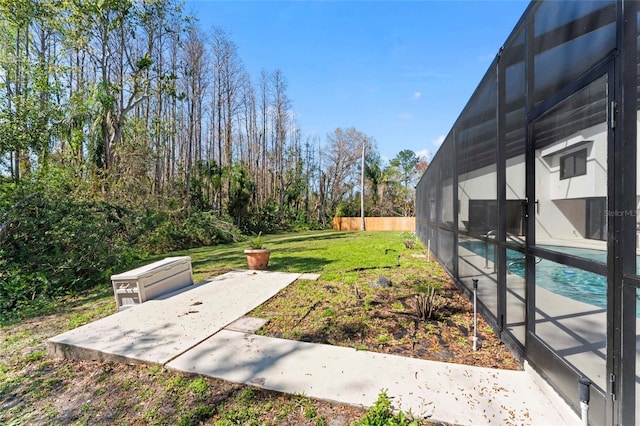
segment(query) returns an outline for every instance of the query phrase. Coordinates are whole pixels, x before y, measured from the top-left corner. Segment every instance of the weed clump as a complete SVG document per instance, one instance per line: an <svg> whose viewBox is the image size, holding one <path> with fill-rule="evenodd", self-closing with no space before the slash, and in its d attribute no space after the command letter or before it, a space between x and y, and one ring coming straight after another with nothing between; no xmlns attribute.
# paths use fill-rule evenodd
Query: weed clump
<svg viewBox="0 0 640 426"><path fill-rule="evenodd" d="M417 426L420 424L415 420L409 419L407 415L402 412L394 414L391 406L391 402L385 390L381 390L375 403L361 420L355 422L353 426Z"/></svg>
<svg viewBox="0 0 640 426"><path fill-rule="evenodd" d="M424 321L431 319L436 310L442 305L442 301L437 292L437 285L421 285L417 287L418 293L416 296L416 313L419 320Z"/></svg>

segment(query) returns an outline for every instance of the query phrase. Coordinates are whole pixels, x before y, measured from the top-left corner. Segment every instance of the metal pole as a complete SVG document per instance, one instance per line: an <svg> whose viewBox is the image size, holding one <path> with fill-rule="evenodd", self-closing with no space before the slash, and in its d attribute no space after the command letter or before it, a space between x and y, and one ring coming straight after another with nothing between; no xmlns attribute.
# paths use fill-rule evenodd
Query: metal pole
<svg viewBox="0 0 640 426"><path fill-rule="evenodd" d="M428 239L427 256L427 262L430 262L430 254L431 248L430 250L431 245L431 241L432 240Z"/></svg>
<svg viewBox="0 0 640 426"><path fill-rule="evenodd" d="M484 245L485 243L485 269L487 269L489 268L488 263L488 243L485 239Z"/></svg>
<svg viewBox="0 0 640 426"><path fill-rule="evenodd" d="M582 426L589 426L588 416L590 396L590 391L591 381L587 377L581 376L578 381L579 383L579 390L580 398L581 414Z"/></svg>
<svg viewBox="0 0 640 426"><path fill-rule="evenodd" d="M477 297L478 279L473 279L473 299L474 321L474 335L472 340L473 344L473 351L477 351Z"/></svg>
<svg viewBox="0 0 640 426"><path fill-rule="evenodd" d="M497 254L497 245L494 245L494 251L493 268L493 273L496 273Z"/></svg>
<svg viewBox="0 0 640 426"><path fill-rule="evenodd" d="M361 171L361 230L365 231L365 226L364 205L364 177L365 155L365 150L366 138L364 138L362 145Z"/></svg>

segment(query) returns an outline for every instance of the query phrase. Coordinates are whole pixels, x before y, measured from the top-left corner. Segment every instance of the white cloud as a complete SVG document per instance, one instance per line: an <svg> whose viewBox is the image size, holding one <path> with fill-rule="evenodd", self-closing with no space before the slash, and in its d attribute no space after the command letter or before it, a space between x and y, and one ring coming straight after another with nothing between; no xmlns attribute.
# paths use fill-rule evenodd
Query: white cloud
<svg viewBox="0 0 640 426"><path fill-rule="evenodd" d="M423 149L416 152L415 153L418 158L428 161L430 161L433 156L432 152L427 149Z"/></svg>
<svg viewBox="0 0 640 426"><path fill-rule="evenodd" d="M422 97L422 93L418 91L414 92L412 96L414 100L418 100Z"/></svg>
<svg viewBox="0 0 640 426"><path fill-rule="evenodd" d="M440 147L444 141L446 137L445 135L440 135L435 139L431 141L431 144L436 147Z"/></svg>
<svg viewBox="0 0 640 426"><path fill-rule="evenodd" d="M401 120L411 120L413 117L413 115L409 113L406 112L398 114L398 118Z"/></svg>

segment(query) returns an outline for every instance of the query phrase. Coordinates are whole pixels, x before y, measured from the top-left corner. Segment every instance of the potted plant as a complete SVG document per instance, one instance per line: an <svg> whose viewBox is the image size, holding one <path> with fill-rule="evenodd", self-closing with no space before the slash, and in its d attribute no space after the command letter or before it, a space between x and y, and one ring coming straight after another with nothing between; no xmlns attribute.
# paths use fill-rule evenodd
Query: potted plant
<svg viewBox="0 0 640 426"><path fill-rule="evenodd" d="M271 250L265 248L263 240L261 233L249 240L249 249L243 250L247 258L248 269L253 270L264 270L267 268L271 251Z"/></svg>

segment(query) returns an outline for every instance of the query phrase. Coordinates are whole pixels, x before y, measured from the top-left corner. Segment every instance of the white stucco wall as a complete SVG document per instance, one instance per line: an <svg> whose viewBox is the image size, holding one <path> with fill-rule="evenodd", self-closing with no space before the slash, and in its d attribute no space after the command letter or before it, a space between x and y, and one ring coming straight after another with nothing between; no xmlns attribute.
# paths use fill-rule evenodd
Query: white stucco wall
<svg viewBox="0 0 640 426"><path fill-rule="evenodd" d="M453 208L454 204L453 193L453 184L452 179L448 179L442 182L442 195L441 199L442 204L441 209L441 218L442 222L453 225Z"/></svg>
<svg viewBox="0 0 640 426"><path fill-rule="evenodd" d="M607 196L607 131L606 122L576 133L565 139L537 151L535 160L536 176L536 228L538 238L584 239L586 212L585 198ZM458 177L459 225L462 229L469 219L469 200L495 200L497 196L497 176L494 164ZM526 194L525 165L524 155L507 159L506 170L506 200L524 199ZM586 175L560 180L560 157L583 149L587 149ZM640 171L637 184L640 189ZM637 203L640 209L640 196ZM449 192L443 190L443 195Z"/></svg>
<svg viewBox="0 0 640 426"><path fill-rule="evenodd" d="M524 154L506 160L506 200L521 200L526 198L526 181L525 158Z"/></svg>
<svg viewBox="0 0 640 426"><path fill-rule="evenodd" d="M536 177L537 193L541 195L547 195L549 199L556 200L572 199L590 197L603 197L607 195L607 133L606 122L577 133L566 139L536 152ZM587 171L586 175L560 180L560 157L587 148ZM585 146L584 141L590 141Z"/></svg>
<svg viewBox="0 0 640 426"><path fill-rule="evenodd" d="M458 180L459 216L459 228L465 229L464 224L469 222L469 200L493 200L497 199L497 181L496 164L490 165L463 175L459 175Z"/></svg>
<svg viewBox="0 0 640 426"><path fill-rule="evenodd" d="M585 198L594 197L607 197L607 131L606 122L575 133L567 138L552 145L536 151L535 165L536 171L536 198L538 202L536 209L536 230L537 238L574 239L584 238L586 214L586 205ZM560 180L560 157L587 148L586 175Z"/></svg>

